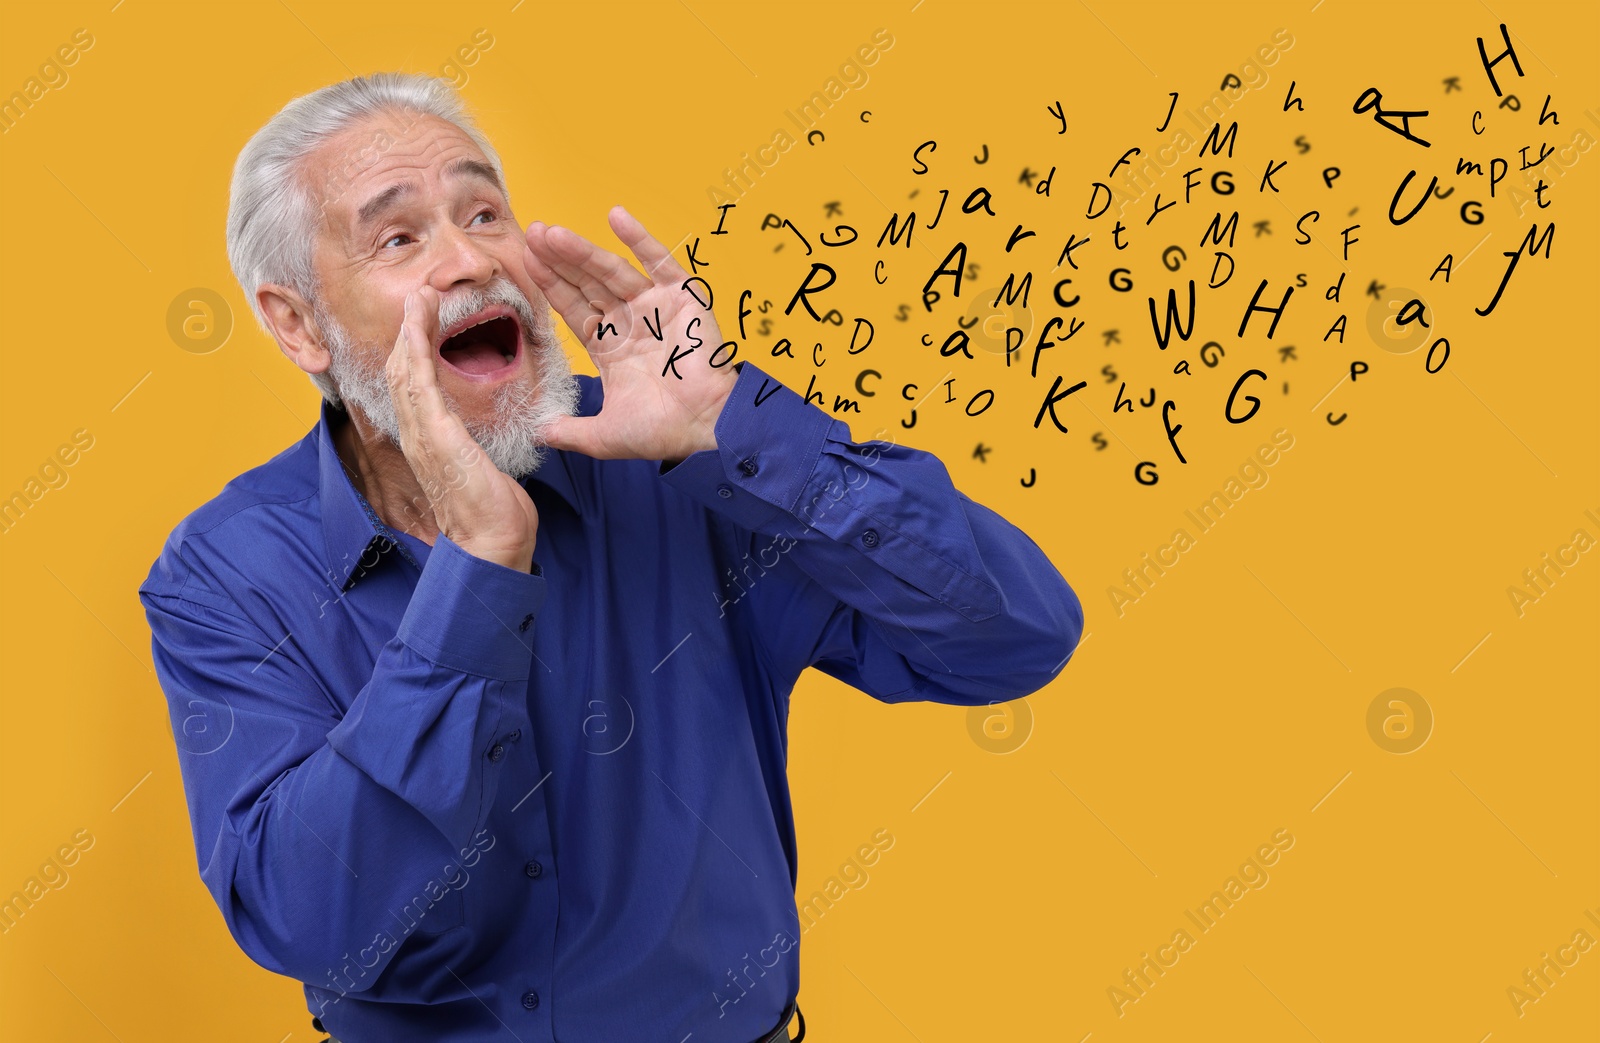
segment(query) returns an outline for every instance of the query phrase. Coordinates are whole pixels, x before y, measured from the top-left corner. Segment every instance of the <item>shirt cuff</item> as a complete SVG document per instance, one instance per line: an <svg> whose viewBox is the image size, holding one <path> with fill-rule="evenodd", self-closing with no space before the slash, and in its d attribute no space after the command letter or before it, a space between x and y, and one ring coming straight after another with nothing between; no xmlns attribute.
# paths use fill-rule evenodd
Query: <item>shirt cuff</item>
<svg viewBox="0 0 1600 1043"><path fill-rule="evenodd" d="M739 363L739 375L721 411L714 429L717 447L694 453L661 473L662 481L753 531L790 518L821 458L826 440L840 422L749 362Z"/></svg>
<svg viewBox="0 0 1600 1043"><path fill-rule="evenodd" d="M526 573L472 555L441 533L435 541L397 632L400 640L434 663L456 671L513 682L527 679L531 671L532 647L525 635L541 608L546 594L546 581L540 574Z"/></svg>

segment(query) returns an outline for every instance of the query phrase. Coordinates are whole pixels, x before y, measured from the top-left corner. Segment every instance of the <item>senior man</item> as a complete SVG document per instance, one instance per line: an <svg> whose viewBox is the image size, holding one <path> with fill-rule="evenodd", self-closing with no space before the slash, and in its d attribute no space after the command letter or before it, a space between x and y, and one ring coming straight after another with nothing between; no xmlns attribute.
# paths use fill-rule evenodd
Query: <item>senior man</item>
<svg viewBox="0 0 1600 1043"><path fill-rule="evenodd" d="M788 697L808 665L882 700L980 705L1032 694L1059 673L1080 639L1083 614L1072 589L1027 535L958 492L935 456L884 442L854 443L848 427L732 353L714 318L669 252L620 206L608 220L644 271L566 229L514 218L499 158L442 80L394 74L351 79L292 101L248 142L236 163L228 219L229 260L260 321L324 395L319 422L299 442L236 478L174 529L140 590L173 723L201 873L239 946L262 967L301 980L316 1026L345 1041L480 1040L733 1043L788 1038L799 985L795 835L786 774ZM572 375L548 314L553 305L595 361L600 378Z"/></svg>

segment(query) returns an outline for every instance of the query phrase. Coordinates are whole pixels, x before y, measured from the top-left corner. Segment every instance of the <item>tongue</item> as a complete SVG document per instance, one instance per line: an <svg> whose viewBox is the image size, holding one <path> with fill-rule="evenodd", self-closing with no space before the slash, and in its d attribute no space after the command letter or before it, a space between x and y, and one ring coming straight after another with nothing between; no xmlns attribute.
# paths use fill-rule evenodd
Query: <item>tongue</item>
<svg viewBox="0 0 1600 1043"><path fill-rule="evenodd" d="M497 347L490 343L482 341L473 341L465 343L454 343L441 350L441 356L454 367L465 372L475 374L486 374L503 368L506 364L506 360Z"/></svg>

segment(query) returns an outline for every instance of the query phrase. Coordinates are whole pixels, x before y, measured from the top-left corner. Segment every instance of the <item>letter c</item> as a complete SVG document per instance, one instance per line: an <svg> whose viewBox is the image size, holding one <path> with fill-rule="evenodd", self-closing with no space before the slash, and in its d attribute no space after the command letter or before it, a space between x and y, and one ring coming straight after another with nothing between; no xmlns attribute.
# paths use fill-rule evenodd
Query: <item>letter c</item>
<svg viewBox="0 0 1600 1043"><path fill-rule="evenodd" d="M857 375L855 383L855 387L859 394L865 397L874 397L877 392L866 390L863 385L866 377L870 375L881 379L881 373L872 369L866 369Z"/></svg>

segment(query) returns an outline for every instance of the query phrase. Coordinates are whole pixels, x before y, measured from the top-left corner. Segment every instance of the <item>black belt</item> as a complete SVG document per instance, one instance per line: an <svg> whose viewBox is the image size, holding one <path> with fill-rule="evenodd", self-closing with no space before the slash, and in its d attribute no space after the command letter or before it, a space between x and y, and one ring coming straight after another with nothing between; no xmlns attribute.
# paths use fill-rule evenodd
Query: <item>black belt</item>
<svg viewBox="0 0 1600 1043"><path fill-rule="evenodd" d="M803 1015L799 1009L797 999L792 999L786 1007L777 1026L752 1043L800 1043L805 1037L805 1023ZM791 1039L788 1034L788 1027L794 1019L798 1019L799 1034ZM313 1026L318 1031L325 1031L318 1018L313 1018ZM321 1043L339 1043L330 1037Z"/></svg>
<svg viewBox="0 0 1600 1043"><path fill-rule="evenodd" d="M798 1006L797 999L792 999L781 1016L779 1024L771 1031L752 1043L798 1043L805 1038L805 1023L803 1015ZM788 1028L792 1020L797 1018L799 1023L799 1034L791 1040L788 1034Z"/></svg>

